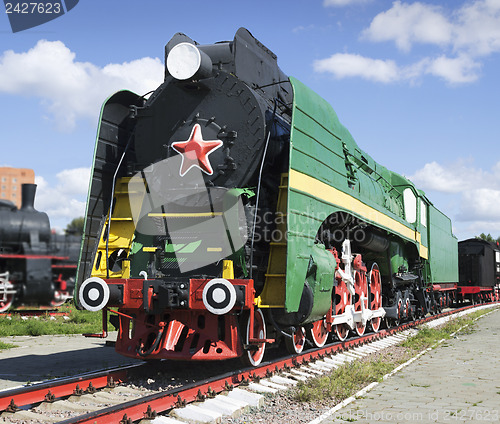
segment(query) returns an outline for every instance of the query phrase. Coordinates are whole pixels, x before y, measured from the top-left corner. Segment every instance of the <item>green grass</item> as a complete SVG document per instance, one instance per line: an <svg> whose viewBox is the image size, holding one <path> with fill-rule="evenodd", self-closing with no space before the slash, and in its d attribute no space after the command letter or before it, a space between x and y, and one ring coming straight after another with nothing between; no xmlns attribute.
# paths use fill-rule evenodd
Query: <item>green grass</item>
<svg viewBox="0 0 500 424"><path fill-rule="evenodd" d="M479 317L490 311L488 310L480 310L464 316L451 319L441 326L437 328L431 328L423 327L416 335L405 340L401 345L413 352L417 353L432 346L442 339L449 339L451 335L459 330L461 334L467 334L474 331L474 320Z"/></svg>
<svg viewBox="0 0 500 424"><path fill-rule="evenodd" d="M4 317L0 317L0 337L13 336L33 336L63 334L77 334L101 332L102 312L79 311L73 305L65 306L60 308L60 312L69 312L67 317L60 316L52 317L48 315L39 316L38 318L31 317L25 320L16 315L10 318Z"/></svg>
<svg viewBox="0 0 500 424"><path fill-rule="evenodd" d="M9 343L5 343L1 341L0 342L0 351L17 347L17 345Z"/></svg>
<svg viewBox="0 0 500 424"><path fill-rule="evenodd" d="M414 336L409 338L399 345L399 354L380 354L364 360L359 360L342 366L334 370L328 375L312 379L306 382L299 382L294 394L296 400L305 402L314 401L333 400L337 403L351 396L364 387L373 382L380 381L384 375L388 373L420 352L435 345L440 340L447 339L462 327L469 325L460 331L460 334L473 332L474 319L488 312L483 310L475 312L463 317L452 319L438 328L423 328Z"/></svg>
<svg viewBox="0 0 500 424"><path fill-rule="evenodd" d="M382 377L393 369L392 364L381 358L377 360L366 362L356 361L337 368L331 374L314 379L310 382L305 383L299 383L299 390L296 395L296 399L300 401L316 401L320 399L344 399L356 392L370 382L379 381Z"/></svg>

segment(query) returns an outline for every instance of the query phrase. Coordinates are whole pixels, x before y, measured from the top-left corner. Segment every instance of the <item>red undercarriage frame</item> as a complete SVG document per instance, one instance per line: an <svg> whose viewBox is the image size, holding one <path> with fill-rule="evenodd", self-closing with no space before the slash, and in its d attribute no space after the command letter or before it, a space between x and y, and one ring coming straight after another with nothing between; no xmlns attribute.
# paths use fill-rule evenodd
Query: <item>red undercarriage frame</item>
<svg viewBox="0 0 500 424"><path fill-rule="evenodd" d="M221 315L216 315L208 311L204 305L202 295L204 287L211 280L190 279L189 305L184 309L171 309L163 314L149 314L145 311L143 295L143 279L114 280L106 280L108 285L117 284L124 285L123 302L118 311L109 310L119 315L119 324L116 351L125 356L142 359L214 360L222 360L242 356L244 347L241 338L242 333L246 334L247 324L249 320L249 344L267 341L254 338L254 295L253 280L243 280L239 279L229 280L233 286L245 286L245 298L228 313ZM148 302L151 303L151 293L148 293Z"/></svg>
<svg viewBox="0 0 500 424"><path fill-rule="evenodd" d="M491 302L500 300L500 294L499 290L492 287L470 286L460 286L458 293L464 298L471 298L476 301L486 301Z"/></svg>
<svg viewBox="0 0 500 424"><path fill-rule="evenodd" d="M245 349L257 349L260 344L274 342L270 339L261 339L254 337L259 330L258 320L254 320L255 313L253 280L234 279L228 280L234 287L243 286L245 295L227 314L215 315L207 310L203 301L203 289L210 279L191 279L189 286L189 302L184 308L172 308L161 314L148 313L145 307L143 293L144 279L111 279L106 281L108 285L121 285L123 289L122 305L107 305L112 307L119 306L119 310L103 309L103 335L96 337L105 337L107 333L106 322L107 311L118 314L119 324L116 351L125 356L141 359L213 360L223 360L242 356ZM498 300L499 293L492 288L476 287L459 287L455 284L448 285L433 285L432 291L440 293L441 306L445 307L457 300L456 296L466 298L466 295L475 296L480 301L489 301ZM148 305L152 303L154 294L148 289L147 298ZM329 332L333 324L328 318L334 316L329 312L326 323Z"/></svg>
<svg viewBox="0 0 500 424"><path fill-rule="evenodd" d="M500 300L500 288L496 287L472 286L459 286L456 284L448 283L450 284L434 284L432 287L432 291L440 294L441 295L440 299L442 307L448 307L454 302L466 300L472 300L476 302L491 302Z"/></svg>

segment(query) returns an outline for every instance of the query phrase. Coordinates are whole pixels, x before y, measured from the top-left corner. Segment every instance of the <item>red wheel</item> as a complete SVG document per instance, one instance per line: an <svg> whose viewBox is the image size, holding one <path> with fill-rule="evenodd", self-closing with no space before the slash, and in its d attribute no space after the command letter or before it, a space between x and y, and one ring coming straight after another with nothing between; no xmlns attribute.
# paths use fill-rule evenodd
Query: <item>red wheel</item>
<svg viewBox="0 0 500 424"><path fill-rule="evenodd" d="M49 304L53 307L59 307L63 305L70 297L71 299L71 294L67 291L57 291L57 289L54 293L54 297Z"/></svg>
<svg viewBox="0 0 500 424"><path fill-rule="evenodd" d="M404 318L407 319L410 317L410 311L411 309L410 302L409 298L406 298L404 309Z"/></svg>
<svg viewBox="0 0 500 424"><path fill-rule="evenodd" d="M356 312L360 312L364 309L368 309L368 290L366 276L365 274L355 270L354 274L355 296L354 308ZM361 322L357 322L355 328L357 335L362 336L365 332L366 328L366 324L362 324Z"/></svg>
<svg viewBox="0 0 500 424"><path fill-rule="evenodd" d="M335 288L335 315L340 315L344 313L347 305L351 305L351 300L352 296L348 289L346 283L342 279L338 278L337 281L337 285ZM345 324L338 324L334 326L334 330L335 334L340 341L344 341L347 337L349 333L349 327Z"/></svg>
<svg viewBox="0 0 500 424"><path fill-rule="evenodd" d="M305 345L306 333L303 327L299 327L291 337L285 337L285 345L288 352L292 354L297 354L303 351Z"/></svg>
<svg viewBox="0 0 500 424"><path fill-rule="evenodd" d="M9 274L5 273L0 276L0 313L6 312L12 305L14 301L15 293L13 293L14 287L12 283L7 279Z"/></svg>
<svg viewBox="0 0 500 424"><path fill-rule="evenodd" d="M336 326L335 324L334 330L335 334L339 341L344 341L347 337L349 333L349 327L345 324L337 324Z"/></svg>
<svg viewBox="0 0 500 424"><path fill-rule="evenodd" d="M397 311L398 313L398 318L395 320L393 320L393 323L395 326L399 326L400 325L403 314L403 302L401 298L399 298L398 301Z"/></svg>
<svg viewBox="0 0 500 424"><path fill-rule="evenodd" d="M328 332L325 319L321 319L313 323L311 327L308 331L308 335L310 339L316 347L320 347L324 346L328 337Z"/></svg>
<svg viewBox="0 0 500 424"><path fill-rule="evenodd" d="M374 263L370 271L370 310L374 311L378 310L382 305L382 299L381 280L378 265ZM380 316L376 318L372 318L370 322L371 329L375 332L378 332L380 328L382 320Z"/></svg>
<svg viewBox="0 0 500 424"><path fill-rule="evenodd" d="M245 365L251 366L255 366L259 365L262 360L264 356L265 350L265 342L257 343L257 348L246 350L242 356L242 360ZM254 338L259 339L266 339L266 330L264 317L262 312L260 309L256 309L254 313L254 317L253 334ZM245 340L247 345L250 345L250 316L247 321L246 330L246 335Z"/></svg>
<svg viewBox="0 0 500 424"><path fill-rule="evenodd" d="M12 305L13 304L14 296L13 294L7 294L0 298L0 313L6 312Z"/></svg>
<svg viewBox="0 0 500 424"><path fill-rule="evenodd" d="M335 315L340 315L344 313L347 305L351 305L351 294L348 289L346 283L342 280L337 280L339 284L335 288Z"/></svg>

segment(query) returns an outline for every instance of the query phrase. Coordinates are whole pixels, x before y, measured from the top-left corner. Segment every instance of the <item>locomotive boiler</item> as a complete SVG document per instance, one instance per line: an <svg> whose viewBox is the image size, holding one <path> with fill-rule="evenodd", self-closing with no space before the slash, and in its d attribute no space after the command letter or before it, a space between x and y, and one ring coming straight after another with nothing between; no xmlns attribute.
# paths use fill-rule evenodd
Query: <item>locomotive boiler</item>
<svg viewBox="0 0 500 424"><path fill-rule="evenodd" d="M0 312L5 312L13 306L20 304L52 306L60 305L72 297L76 273L77 252L81 239L70 239L52 234L49 219L46 213L35 210L34 203L36 188L36 184L22 184L22 204L19 210L11 201L0 200Z"/></svg>
<svg viewBox="0 0 500 424"><path fill-rule="evenodd" d="M77 282L77 302L81 308L109 311L119 332L115 350L126 356L147 359L217 360L237 357L254 366L262 360L266 346L282 343L292 352L301 352L307 338L315 346L323 346L331 334L342 341L352 332L378 331L384 319L391 324L437 311L440 302L433 286L458 283L457 241L451 230L451 223L412 182L379 164L357 144L327 102L295 78L287 76L277 65L277 56L242 27L231 41L202 46L183 34L176 34L165 47L165 80L148 98L123 90L110 97L103 105L96 145Z"/></svg>

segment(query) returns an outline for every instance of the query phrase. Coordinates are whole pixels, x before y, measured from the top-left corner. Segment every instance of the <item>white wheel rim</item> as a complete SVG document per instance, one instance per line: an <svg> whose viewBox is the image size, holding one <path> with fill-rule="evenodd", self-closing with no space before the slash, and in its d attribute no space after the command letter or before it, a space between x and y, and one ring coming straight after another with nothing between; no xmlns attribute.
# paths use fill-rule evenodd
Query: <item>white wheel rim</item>
<svg viewBox="0 0 500 424"><path fill-rule="evenodd" d="M263 343L256 352L248 351L246 353L248 357L250 363L254 366L259 365L262 360L264 356L265 350L265 343ZM259 330L257 338L261 339L265 339L266 337L265 321L261 310L257 309L254 314L254 327L255 325L255 320L259 318L255 317L259 314L262 324L262 328ZM249 345L250 325L250 319L248 319L247 326L246 337L246 341ZM254 355L258 357L255 359ZM256 337L255 333L253 337Z"/></svg>

